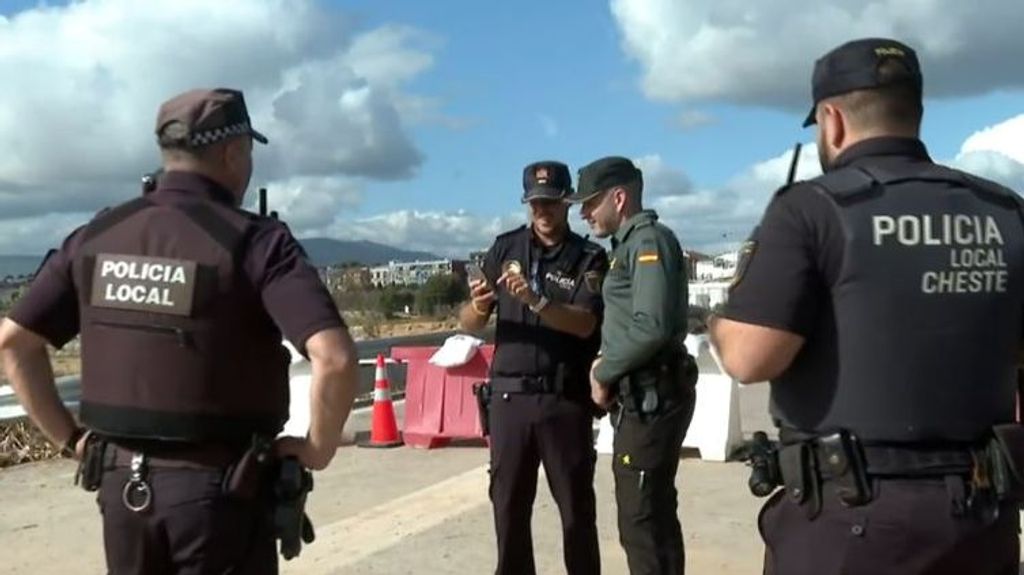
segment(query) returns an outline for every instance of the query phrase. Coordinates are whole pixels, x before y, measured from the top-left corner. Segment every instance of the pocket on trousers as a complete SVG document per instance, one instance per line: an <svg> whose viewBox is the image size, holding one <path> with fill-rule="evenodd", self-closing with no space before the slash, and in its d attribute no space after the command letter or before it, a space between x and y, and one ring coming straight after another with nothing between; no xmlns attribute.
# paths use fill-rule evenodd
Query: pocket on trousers
<svg viewBox="0 0 1024 575"><path fill-rule="evenodd" d="M620 517L628 518L633 523L649 520L654 516L654 505L651 486L651 475L649 471L638 468L630 461L623 461L623 456L616 453L613 463L613 472L615 483L616 500Z"/></svg>

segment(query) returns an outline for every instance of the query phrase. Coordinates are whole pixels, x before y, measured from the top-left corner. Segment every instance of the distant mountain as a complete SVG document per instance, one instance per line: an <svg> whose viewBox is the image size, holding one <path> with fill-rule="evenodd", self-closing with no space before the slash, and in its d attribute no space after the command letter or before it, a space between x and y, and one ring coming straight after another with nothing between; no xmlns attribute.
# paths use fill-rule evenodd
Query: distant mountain
<svg viewBox="0 0 1024 575"><path fill-rule="evenodd" d="M322 266L352 262L357 262L363 265L385 264L390 261L438 260L442 257L426 252L405 250L369 241L348 241L325 238L309 238L300 240L315 266ZM0 281L9 276L15 277L34 273L43 259L43 255L0 255Z"/></svg>
<svg viewBox="0 0 1024 575"><path fill-rule="evenodd" d="M433 260L442 259L440 256L426 252L405 250L369 241L350 241L325 238L307 238L299 240L307 252L314 265L319 266L357 262L363 265L372 265L385 264L390 261L398 261Z"/></svg>
<svg viewBox="0 0 1024 575"><path fill-rule="evenodd" d="M18 276L31 274L35 272L42 260L43 256L39 255L32 256L28 255L0 255L0 281L9 276Z"/></svg>

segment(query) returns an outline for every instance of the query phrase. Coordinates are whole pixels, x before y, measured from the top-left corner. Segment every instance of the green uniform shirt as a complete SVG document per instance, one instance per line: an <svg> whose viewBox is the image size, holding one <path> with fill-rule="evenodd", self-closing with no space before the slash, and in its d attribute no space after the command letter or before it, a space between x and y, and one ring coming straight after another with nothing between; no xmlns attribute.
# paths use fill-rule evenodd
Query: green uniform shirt
<svg viewBox="0 0 1024 575"><path fill-rule="evenodd" d="M605 305L605 315L602 327L602 360L595 372L598 381L606 385L614 384L626 374L648 363L676 336L685 332L687 327L688 291L686 266L682 250L675 235L669 228L657 222L657 213L646 209L629 218L613 237L610 266L602 288Z"/></svg>

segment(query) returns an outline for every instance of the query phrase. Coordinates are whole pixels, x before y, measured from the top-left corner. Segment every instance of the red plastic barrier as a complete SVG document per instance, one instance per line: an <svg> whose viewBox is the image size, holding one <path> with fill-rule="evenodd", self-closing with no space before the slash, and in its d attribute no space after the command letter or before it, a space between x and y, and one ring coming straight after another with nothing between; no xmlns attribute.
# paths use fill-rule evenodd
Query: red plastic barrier
<svg viewBox="0 0 1024 575"><path fill-rule="evenodd" d="M403 438L405 444L415 447L430 448L442 446L457 438L481 438L482 434L476 401L472 391L473 384L486 380L494 350L494 345L483 345L467 364L452 369L431 365L428 360L440 347L394 347L391 351L391 358L406 362L405 400Z"/></svg>

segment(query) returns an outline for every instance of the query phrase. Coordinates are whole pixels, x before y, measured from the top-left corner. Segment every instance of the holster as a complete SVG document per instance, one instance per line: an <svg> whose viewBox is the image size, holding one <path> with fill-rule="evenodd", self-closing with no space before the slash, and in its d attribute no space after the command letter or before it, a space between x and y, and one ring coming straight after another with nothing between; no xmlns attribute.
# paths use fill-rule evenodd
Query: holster
<svg viewBox="0 0 1024 575"><path fill-rule="evenodd" d="M472 389L476 400L482 432L484 437L489 436L489 409L492 393L492 388L488 382L480 382L473 385Z"/></svg>
<svg viewBox="0 0 1024 575"><path fill-rule="evenodd" d="M308 493L313 490L313 480L311 472L303 467L294 456L279 460L278 474L274 483L275 508L274 517L275 537L280 540L280 553L287 561L301 554L302 542L311 543L316 538L311 521L304 511Z"/></svg>
<svg viewBox="0 0 1024 575"><path fill-rule="evenodd" d="M255 435L252 440L250 448L246 450L238 461L229 466L225 473L222 486L223 492L227 495L239 499L252 499L257 497L265 484L269 469L273 461L273 444L271 438Z"/></svg>
<svg viewBox="0 0 1024 575"><path fill-rule="evenodd" d="M105 461L104 454L107 444L106 440L94 433L89 433L85 442L82 458L78 465L74 479L74 484L81 486L86 492L92 492L99 489L104 472L104 465Z"/></svg>
<svg viewBox="0 0 1024 575"><path fill-rule="evenodd" d="M809 519L813 519L821 512L821 480L817 470L814 451L809 443L797 443L782 447L778 453L778 465L787 494L795 505L801 506L806 502L805 513Z"/></svg>
<svg viewBox="0 0 1024 575"><path fill-rule="evenodd" d="M677 401L693 389L699 376L699 372L695 359L683 350L673 347L659 354L651 364L630 372L619 381L619 391L624 408L644 416L655 414L668 403Z"/></svg>
<svg viewBox="0 0 1024 575"><path fill-rule="evenodd" d="M989 469L989 478L998 500L1020 504L1024 503L1024 426L1017 423L995 425L992 430L992 436L985 448L985 459Z"/></svg>
<svg viewBox="0 0 1024 575"><path fill-rule="evenodd" d="M845 506L859 506L870 502L872 498L871 484L868 479L867 468L862 447L856 436L844 430L817 438L817 463L823 480L831 480L837 496Z"/></svg>

